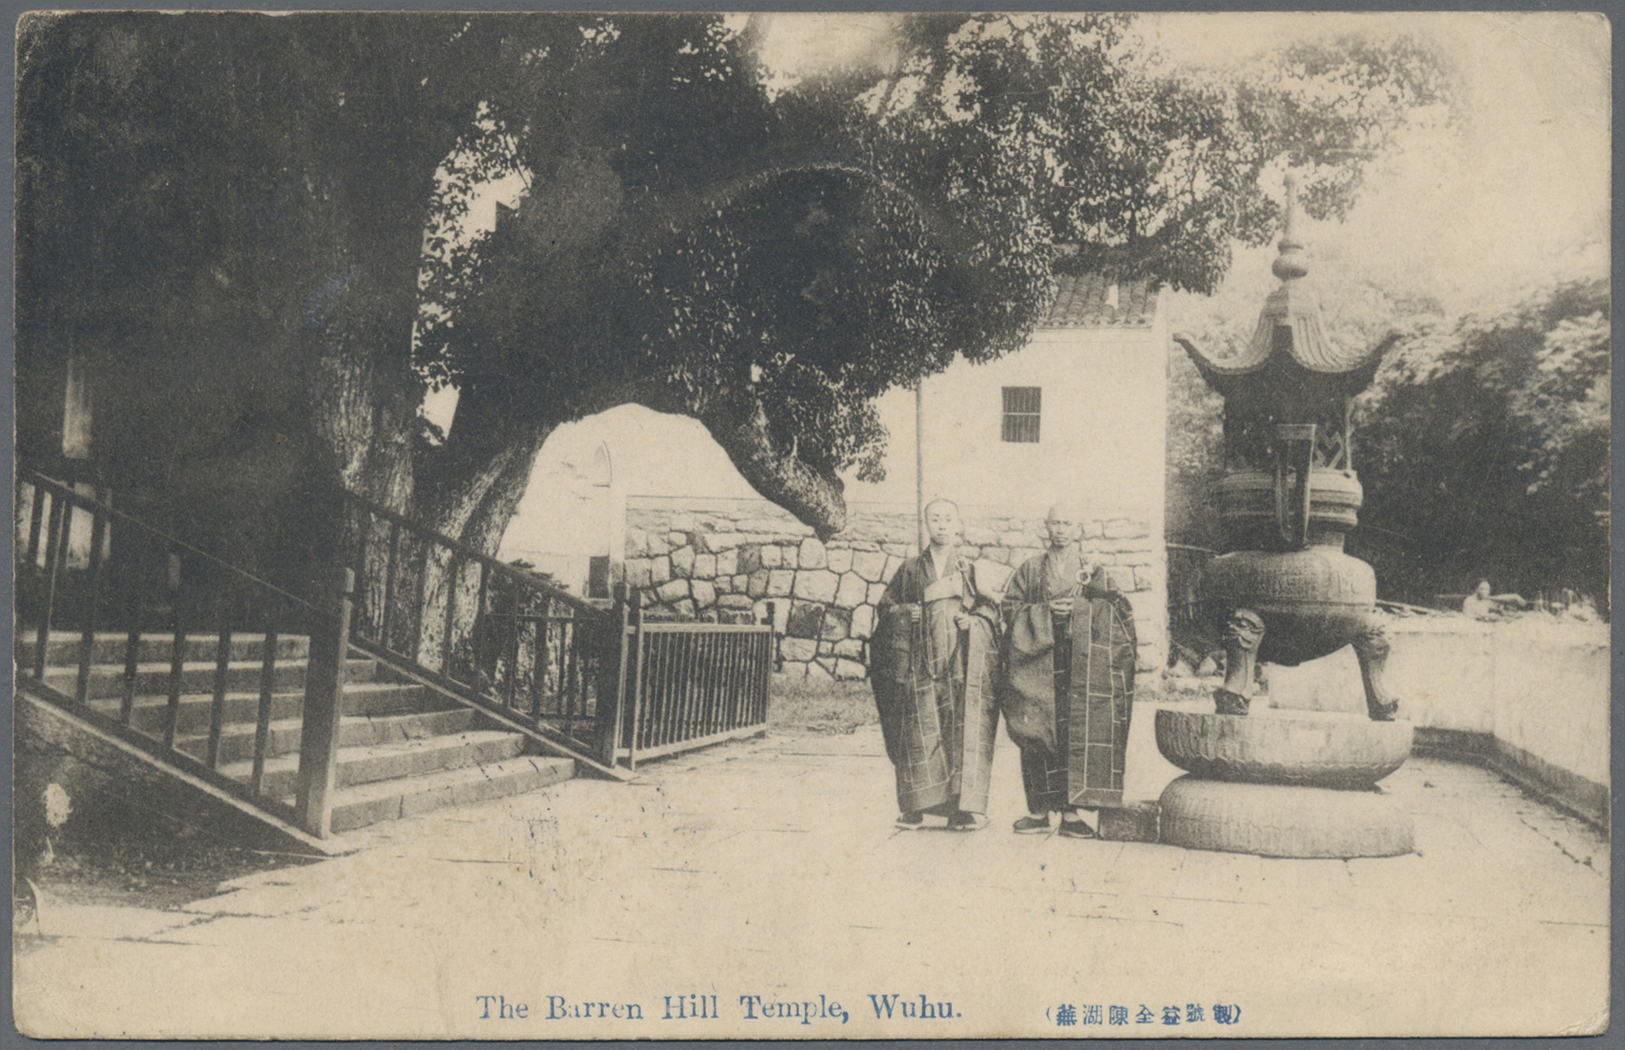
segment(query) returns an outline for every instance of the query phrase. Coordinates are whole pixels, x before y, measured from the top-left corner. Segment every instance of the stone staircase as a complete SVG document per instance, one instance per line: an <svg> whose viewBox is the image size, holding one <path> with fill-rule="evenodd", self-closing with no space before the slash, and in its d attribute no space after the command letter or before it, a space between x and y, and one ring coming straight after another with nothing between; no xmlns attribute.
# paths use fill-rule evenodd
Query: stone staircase
<svg viewBox="0 0 1625 1050"><path fill-rule="evenodd" d="M518 795L571 778L578 772L573 759L533 753L525 735L503 729L484 715L419 684L406 681L384 665L353 650L346 671L331 822L334 834L441 808ZM309 648L307 637L278 637L262 792L293 805L297 782L302 707ZM265 643L262 635L233 635L223 678L225 702L216 772L247 784L252 774ZM174 748L201 762L206 762L217 677L217 637L188 639L183 663ZM156 633L139 639L130 729L162 742L171 686L172 637ZM117 722L126 698L125 670L126 634L108 633L94 637L87 701L93 711ZM53 631L47 644L45 684L72 697L77 691L81 634ZM19 666L33 666L36 640L28 633L15 646Z"/></svg>

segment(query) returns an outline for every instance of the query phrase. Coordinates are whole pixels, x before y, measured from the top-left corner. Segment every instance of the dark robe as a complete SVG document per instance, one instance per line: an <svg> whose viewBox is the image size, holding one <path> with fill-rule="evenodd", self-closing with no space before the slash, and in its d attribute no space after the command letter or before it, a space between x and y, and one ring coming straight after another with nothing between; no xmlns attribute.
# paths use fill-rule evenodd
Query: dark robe
<svg viewBox="0 0 1625 1050"><path fill-rule="evenodd" d="M1122 805L1124 761L1134 689L1136 641L1132 608L1126 597L1114 590L1103 568L1086 582L1079 582L1082 561L1075 550L1036 556L1019 567L1006 584L1002 605L1006 626L999 704L1010 736L1021 751L1024 788L1030 813ZM1071 616L1053 615L1047 602L1060 597L1074 598Z"/></svg>
<svg viewBox="0 0 1625 1050"><path fill-rule="evenodd" d="M999 616L995 601L977 589L974 568L963 558L943 573L928 553L906 560L890 582L878 606L876 627L871 645L871 678L888 756L894 765L899 810L905 813L925 811L949 815L958 810L985 814L997 721L994 687ZM963 631L954 624L955 615L963 611L972 614L972 625ZM910 608L922 608L920 623L911 623Z"/></svg>

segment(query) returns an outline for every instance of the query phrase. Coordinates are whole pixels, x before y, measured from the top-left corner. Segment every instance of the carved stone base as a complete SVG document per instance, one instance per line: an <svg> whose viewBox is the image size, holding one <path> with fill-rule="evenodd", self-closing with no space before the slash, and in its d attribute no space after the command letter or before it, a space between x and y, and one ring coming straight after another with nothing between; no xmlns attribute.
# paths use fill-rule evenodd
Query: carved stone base
<svg viewBox="0 0 1625 1050"><path fill-rule="evenodd" d="M1187 775L1170 783L1160 799L1160 835L1163 843L1187 848L1293 858L1340 858L1396 856L1414 851L1413 819L1389 797L1374 791L1351 791L1312 787L1205 780Z"/></svg>

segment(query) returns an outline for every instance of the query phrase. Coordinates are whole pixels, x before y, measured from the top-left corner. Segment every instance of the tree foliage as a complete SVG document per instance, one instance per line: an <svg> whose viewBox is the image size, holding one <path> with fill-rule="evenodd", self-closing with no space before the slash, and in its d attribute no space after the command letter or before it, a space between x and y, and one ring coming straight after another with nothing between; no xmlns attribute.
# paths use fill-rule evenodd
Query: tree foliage
<svg viewBox="0 0 1625 1050"><path fill-rule="evenodd" d="M1466 316L1452 325L1429 324L1410 333L1384 363L1370 394L1358 404L1357 465L1368 496L1361 520L1381 531L1360 541L1395 594L1427 600L1434 592L1459 592L1485 576L1500 590L1520 590L1527 595L1568 586L1603 602L1607 593L1609 554L1610 331L1608 285L1599 280L1562 285L1497 314Z"/></svg>
<svg viewBox="0 0 1625 1050"><path fill-rule="evenodd" d="M771 91L756 63L756 28L705 15L93 15L35 16L19 38L19 361L92 345L126 392L117 447L139 452L128 466L160 480L195 462L283 455L484 548L495 546L553 426L629 400L701 419L756 488L827 534L843 523L840 470L877 471L885 439L871 404L877 393L943 369L957 356L983 361L1019 347L1048 304L1054 273L1071 267L1209 290L1228 267L1231 241L1257 242L1273 230L1272 171L1301 167L1311 213L1337 214L1396 128L1439 100L1438 64L1418 47L1340 43L1286 52L1234 77L1163 69L1119 16L916 15L900 19L890 67L846 71ZM468 207L481 183L508 174L529 182L519 209L489 239L470 236ZM458 414L443 442L422 442L416 409L431 386L458 385ZM146 412L179 396L179 410Z"/></svg>

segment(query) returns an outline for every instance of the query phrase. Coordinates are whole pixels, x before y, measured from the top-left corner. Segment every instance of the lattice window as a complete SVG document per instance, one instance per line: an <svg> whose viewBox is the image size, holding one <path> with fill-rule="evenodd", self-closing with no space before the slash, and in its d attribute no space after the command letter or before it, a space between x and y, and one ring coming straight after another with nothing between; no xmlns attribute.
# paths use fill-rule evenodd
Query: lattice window
<svg viewBox="0 0 1625 1050"><path fill-rule="evenodd" d="M1003 408L1001 437L1004 442L1038 443L1040 439L1041 404L1041 388L1037 387L1002 387Z"/></svg>

